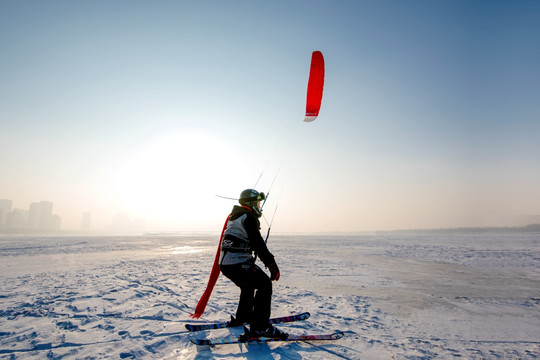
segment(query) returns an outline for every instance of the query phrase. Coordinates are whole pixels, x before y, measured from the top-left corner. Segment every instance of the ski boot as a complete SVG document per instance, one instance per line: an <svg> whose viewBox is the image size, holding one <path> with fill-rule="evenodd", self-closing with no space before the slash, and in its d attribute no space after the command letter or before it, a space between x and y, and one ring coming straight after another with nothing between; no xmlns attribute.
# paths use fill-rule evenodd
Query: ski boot
<svg viewBox="0 0 540 360"><path fill-rule="evenodd" d="M231 316L231 320L226 322L228 327L232 327L241 326L245 324L245 322L238 320L232 315Z"/></svg>
<svg viewBox="0 0 540 360"><path fill-rule="evenodd" d="M273 326L274 325L269 324L269 325L266 329L260 330L251 330L249 333L249 338L252 340L256 340L262 337L264 338L268 338L278 340L283 340L287 338L288 334L280 330Z"/></svg>

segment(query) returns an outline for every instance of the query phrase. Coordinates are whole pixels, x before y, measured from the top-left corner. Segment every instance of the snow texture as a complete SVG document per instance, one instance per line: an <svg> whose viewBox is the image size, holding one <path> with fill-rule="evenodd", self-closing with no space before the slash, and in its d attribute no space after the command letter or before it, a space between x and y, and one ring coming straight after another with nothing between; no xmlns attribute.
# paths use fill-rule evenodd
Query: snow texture
<svg viewBox="0 0 540 360"><path fill-rule="evenodd" d="M239 290L222 275L218 281L202 320L190 320L189 316L205 288L217 245L217 235L204 234L84 237L80 236L0 236L0 359L321 359L540 359L540 235L532 233L498 234L462 234L435 235L272 236L268 245L276 258L283 276L274 286L272 316L310 311L309 320L280 325L279 329L296 334L330 333L339 328L346 336L335 342L303 342L197 347L188 340L193 337L209 338L240 334L242 329L237 328L188 333L184 323L223 320L235 312Z"/></svg>

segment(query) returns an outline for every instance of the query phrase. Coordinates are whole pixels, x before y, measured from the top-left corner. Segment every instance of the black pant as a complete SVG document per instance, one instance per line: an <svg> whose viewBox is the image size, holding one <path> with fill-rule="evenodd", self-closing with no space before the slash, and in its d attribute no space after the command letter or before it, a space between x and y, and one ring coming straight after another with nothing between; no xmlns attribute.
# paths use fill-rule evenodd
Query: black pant
<svg viewBox="0 0 540 360"><path fill-rule="evenodd" d="M263 270L258 266L252 263L242 263L244 264L227 265L221 266L221 272L238 286L241 290L240 298L236 315L238 321L249 323L251 326L251 330L262 330L268 328L271 309L272 282Z"/></svg>

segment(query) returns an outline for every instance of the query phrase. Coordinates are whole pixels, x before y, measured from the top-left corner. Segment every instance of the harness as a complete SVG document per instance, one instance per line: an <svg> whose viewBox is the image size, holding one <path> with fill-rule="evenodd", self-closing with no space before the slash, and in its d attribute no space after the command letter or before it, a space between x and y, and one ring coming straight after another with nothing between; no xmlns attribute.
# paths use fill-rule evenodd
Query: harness
<svg viewBox="0 0 540 360"><path fill-rule="evenodd" d="M221 247L222 252L231 252L236 253L245 252L251 254L251 250L248 238L248 235L243 226L243 222L247 216L247 213L233 220L229 220L222 242Z"/></svg>
<svg viewBox="0 0 540 360"><path fill-rule="evenodd" d="M231 265L244 263L253 261L252 250L248 234L244 226L244 222L249 215L250 214L244 213L235 218L230 218L226 226L221 244L219 264L222 265ZM253 210L246 206L241 206L251 211Z"/></svg>

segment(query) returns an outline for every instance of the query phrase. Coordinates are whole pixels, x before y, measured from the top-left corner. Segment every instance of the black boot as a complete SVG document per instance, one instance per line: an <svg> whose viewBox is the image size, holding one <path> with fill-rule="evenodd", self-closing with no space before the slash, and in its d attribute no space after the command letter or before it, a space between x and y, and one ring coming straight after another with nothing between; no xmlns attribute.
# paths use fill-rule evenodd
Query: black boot
<svg viewBox="0 0 540 360"><path fill-rule="evenodd" d="M227 323L229 327L241 326L245 324L247 322L240 321L242 320L237 320L232 314L231 316L231 320L227 322Z"/></svg>
<svg viewBox="0 0 540 360"><path fill-rule="evenodd" d="M266 329L260 330L254 330L250 331L250 334L249 334L252 339L257 339L262 337L266 338L279 339L286 339L288 336L288 334L280 330L273 326L274 325L269 324L269 325Z"/></svg>

